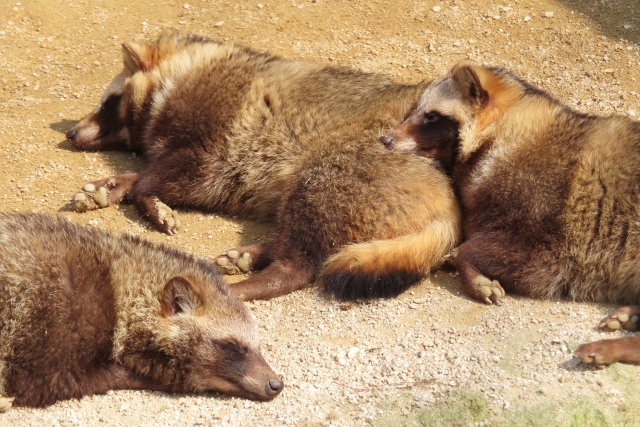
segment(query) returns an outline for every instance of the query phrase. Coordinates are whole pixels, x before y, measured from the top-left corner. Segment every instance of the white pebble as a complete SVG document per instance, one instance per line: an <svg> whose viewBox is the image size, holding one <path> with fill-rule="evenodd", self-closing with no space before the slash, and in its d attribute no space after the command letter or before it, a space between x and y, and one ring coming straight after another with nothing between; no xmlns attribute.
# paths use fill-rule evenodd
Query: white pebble
<svg viewBox="0 0 640 427"><path fill-rule="evenodd" d="M628 115L632 117L635 117L637 115L637 111L635 109L631 109L628 111Z"/></svg>
<svg viewBox="0 0 640 427"><path fill-rule="evenodd" d="M223 25L224 25L224 21L219 21L215 23L214 26L215 27L219 27Z"/></svg>
<svg viewBox="0 0 640 427"><path fill-rule="evenodd" d="M257 4L257 8L260 9L264 8L263 7L263 4Z"/></svg>
<svg viewBox="0 0 640 427"><path fill-rule="evenodd" d="M347 355L348 358L351 359L357 355L359 353L360 349L357 347L351 347L348 352Z"/></svg>
<svg viewBox="0 0 640 427"><path fill-rule="evenodd" d="M190 5L188 4L184 4L184 9L189 9Z"/></svg>
<svg viewBox="0 0 640 427"><path fill-rule="evenodd" d="M554 16L554 12L550 11L547 11L543 13L543 16L547 18L552 18Z"/></svg>
<svg viewBox="0 0 640 427"><path fill-rule="evenodd" d="M524 17L524 21L527 22L529 22L531 19L531 17L527 15L527 16Z"/></svg>
<svg viewBox="0 0 640 427"><path fill-rule="evenodd" d="M441 8L440 6L433 6L432 9L432 11L438 13L436 12L440 12Z"/></svg>

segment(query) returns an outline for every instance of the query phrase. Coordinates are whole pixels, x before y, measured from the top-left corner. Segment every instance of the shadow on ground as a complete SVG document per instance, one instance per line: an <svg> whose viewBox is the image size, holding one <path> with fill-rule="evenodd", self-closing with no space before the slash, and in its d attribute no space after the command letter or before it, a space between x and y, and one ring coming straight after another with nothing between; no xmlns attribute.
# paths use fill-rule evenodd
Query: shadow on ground
<svg viewBox="0 0 640 427"><path fill-rule="evenodd" d="M557 2L577 12L582 13L598 26L597 27L609 37L615 39L625 39L631 42L640 43L640 2L633 0L557 0Z"/></svg>

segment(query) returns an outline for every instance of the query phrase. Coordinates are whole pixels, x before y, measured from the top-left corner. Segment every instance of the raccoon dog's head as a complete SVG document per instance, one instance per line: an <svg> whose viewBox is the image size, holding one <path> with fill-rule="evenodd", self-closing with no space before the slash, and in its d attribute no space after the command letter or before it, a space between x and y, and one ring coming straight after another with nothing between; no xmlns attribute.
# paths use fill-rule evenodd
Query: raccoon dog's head
<svg viewBox="0 0 640 427"><path fill-rule="evenodd" d="M161 318L154 328L153 338L146 355L129 367L139 374L147 375L177 391L188 392L216 391L235 396L255 400L271 400L283 390L284 384L266 362L260 352L257 328L251 314L240 300L231 294L217 273L210 275L214 283L180 276L171 278L164 287L160 300Z"/></svg>
<svg viewBox="0 0 640 427"><path fill-rule="evenodd" d="M458 156L465 158L478 149L481 144L483 133L523 92L522 82L509 73L501 69L481 67L465 60L454 66L447 75L428 86L418 102L415 109L406 120L380 139L386 147L393 150L414 152L419 155L437 158L449 170Z"/></svg>
<svg viewBox="0 0 640 427"><path fill-rule="evenodd" d="M109 85L94 110L80 121L75 127L65 134L72 145L85 150L116 150L137 149L131 143L141 136L147 116L151 106L151 93L157 84L157 76L152 72L157 66L170 52L171 43L166 42L166 37L153 44L147 44L128 42L122 45L124 69Z"/></svg>

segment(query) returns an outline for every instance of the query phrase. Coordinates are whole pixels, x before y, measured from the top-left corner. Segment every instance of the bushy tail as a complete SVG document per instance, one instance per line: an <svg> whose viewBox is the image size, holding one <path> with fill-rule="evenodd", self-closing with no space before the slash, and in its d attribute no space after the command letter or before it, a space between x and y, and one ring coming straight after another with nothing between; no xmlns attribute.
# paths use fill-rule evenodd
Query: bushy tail
<svg viewBox="0 0 640 427"><path fill-rule="evenodd" d="M319 281L323 284L326 291L339 298L348 300L363 298L393 297L398 295L423 278L433 269L442 264L445 255L454 248L458 241L459 229L457 221L451 220L450 222L434 220L420 232L391 239L348 245L325 262L319 276Z"/></svg>

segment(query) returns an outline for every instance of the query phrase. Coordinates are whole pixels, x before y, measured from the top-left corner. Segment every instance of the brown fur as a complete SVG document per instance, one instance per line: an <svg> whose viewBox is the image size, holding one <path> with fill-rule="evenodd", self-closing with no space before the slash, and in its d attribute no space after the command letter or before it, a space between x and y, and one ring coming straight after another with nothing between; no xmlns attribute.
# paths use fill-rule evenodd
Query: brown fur
<svg viewBox="0 0 640 427"><path fill-rule="evenodd" d="M272 399L282 388L282 384L261 356L256 328L251 316L241 302L231 294L217 272L208 264L179 251L125 235L119 237L74 225L66 221L39 215L0 215L0 395L16 396L15 405L46 406L60 400L125 388L185 392L218 391L252 399Z"/></svg>
<svg viewBox="0 0 640 427"><path fill-rule="evenodd" d="M118 98L117 120L104 121L104 109L98 109L81 121L69 135L70 141L81 148L113 148L112 142L102 147L96 126L107 129L115 123L127 124L125 134L118 127L111 134L133 136L121 146L142 151L149 163L139 174L123 175L95 182L96 187L108 187L110 204L130 196L141 212L170 235L178 229L179 219L169 208L179 206L264 218L278 216L278 238L264 247L238 248L253 255L252 268L265 271L233 286L234 292L246 299L275 297L306 285L319 275L327 290L343 298L389 296L398 294L440 264L443 257L457 242L459 214L448 180L435 161L385 151L375 141L384 130L403 119L428 84L398 85L385 76L285 59L230 44L166 34L152 45L124 44L125 71L114 82L101 103L106 105ZM76 205L83 209L99 207L92 192L76 194Z"/></svg>
<svg viewBox="0 0 640 427"><path fill-rule="evenodd" d="M577 348L574 353L577 356L585 363L599 367L618 362L625 363L640 364L640 335L615 339L602 340L595 342L584 344ZM605 329L613 330L624 329L635 331L640 330L640 305L619 308L610 313L607 317L600 322L599 327Z"/></svg>
<svg viewBox="0 0 640 427"><path fill-rule="evenodd" d="M135 181L119 184L116 176L109 198L110 205L129 197L142 213L169 235L177 231L177 226L171 219L164 221L168 209L157 202L173 207L183 207L266 219L275 217L279 204L313 148L368 134L374 139L403 119L427 84L405 85L394 83L387 76L281 58L244 47L191 36L180 38L175 34L164 34L154 43L142 45L128 42L123 45L124 69L107 90L96 109L67 134L71 143L82 149L131 149L142 153L148 164ZM80 210L98 208L88 193L89 202L76 203Z"/></svg>
<svg viewBox="0 0 640 427"><path fill-rule="evenodd" d="M640 215L637 208L640 195L640 124L623 117L598 117L578 113L506 71L464 63L456 66L449 74L426 89L415 112L408 119L434 111L459 123L459 140L450 142L457 146L458 157L454 172L455 184L463 206L464 242L459 248L457 262L463 285L470 296L488 303L497 303L503 292L501 286L509 292L544 298L567 296L574 300L595 301L636 302L640 296L640 268L636 254L640 239Z"/></svg>
<svg viewBox="0 0 640 427"><path fill-rule="evenodd" d="M457 137L448 142L458 153L454 171L455 185L462 203L464 243L459 247L456 262L464 288L471 297L487 303L498 303L505 290L534 297L557 298L563 296L582 301L636 303L640 297L640 266L637 255L640 239L640 124L624 117L597 117L576 112L545 93L501 69L481 67L465 62L455 66L448 75L428 87L410 117L382 141L387 146L392 138L400 140L399 149L404 151L439 150L448 145L441 139L428 140L419 136L428 133L433 122L420 121L420 117L439 115L459 124ZM600 341L583 345L575 351L583 362L601 366L615 362L640 363L640 337ZM637 329L639 306L618 309L600 324L621 326L615 318L620 312L626 321L634 312L631 329ZM421 122L417 129L408 124Z"/></svg>
<svg viewBox="0 0 640 427"><path fill-rule="evenodd" d="M253 270L266 267L264 271L231 286L233 292L245 299L269 298L287 293L306 285L316 277L331 294L347 299L395 296L439 266L448 252L455 246L458 236L459 213L447 176L442 172L434 159L417 157L407 154L390 152L366 139L359 141L350 141L324 148L313 156L297 176L280 209L275 240L260 248L238 248L239 252L249 251L261 266L252 265Z"/></svg>

